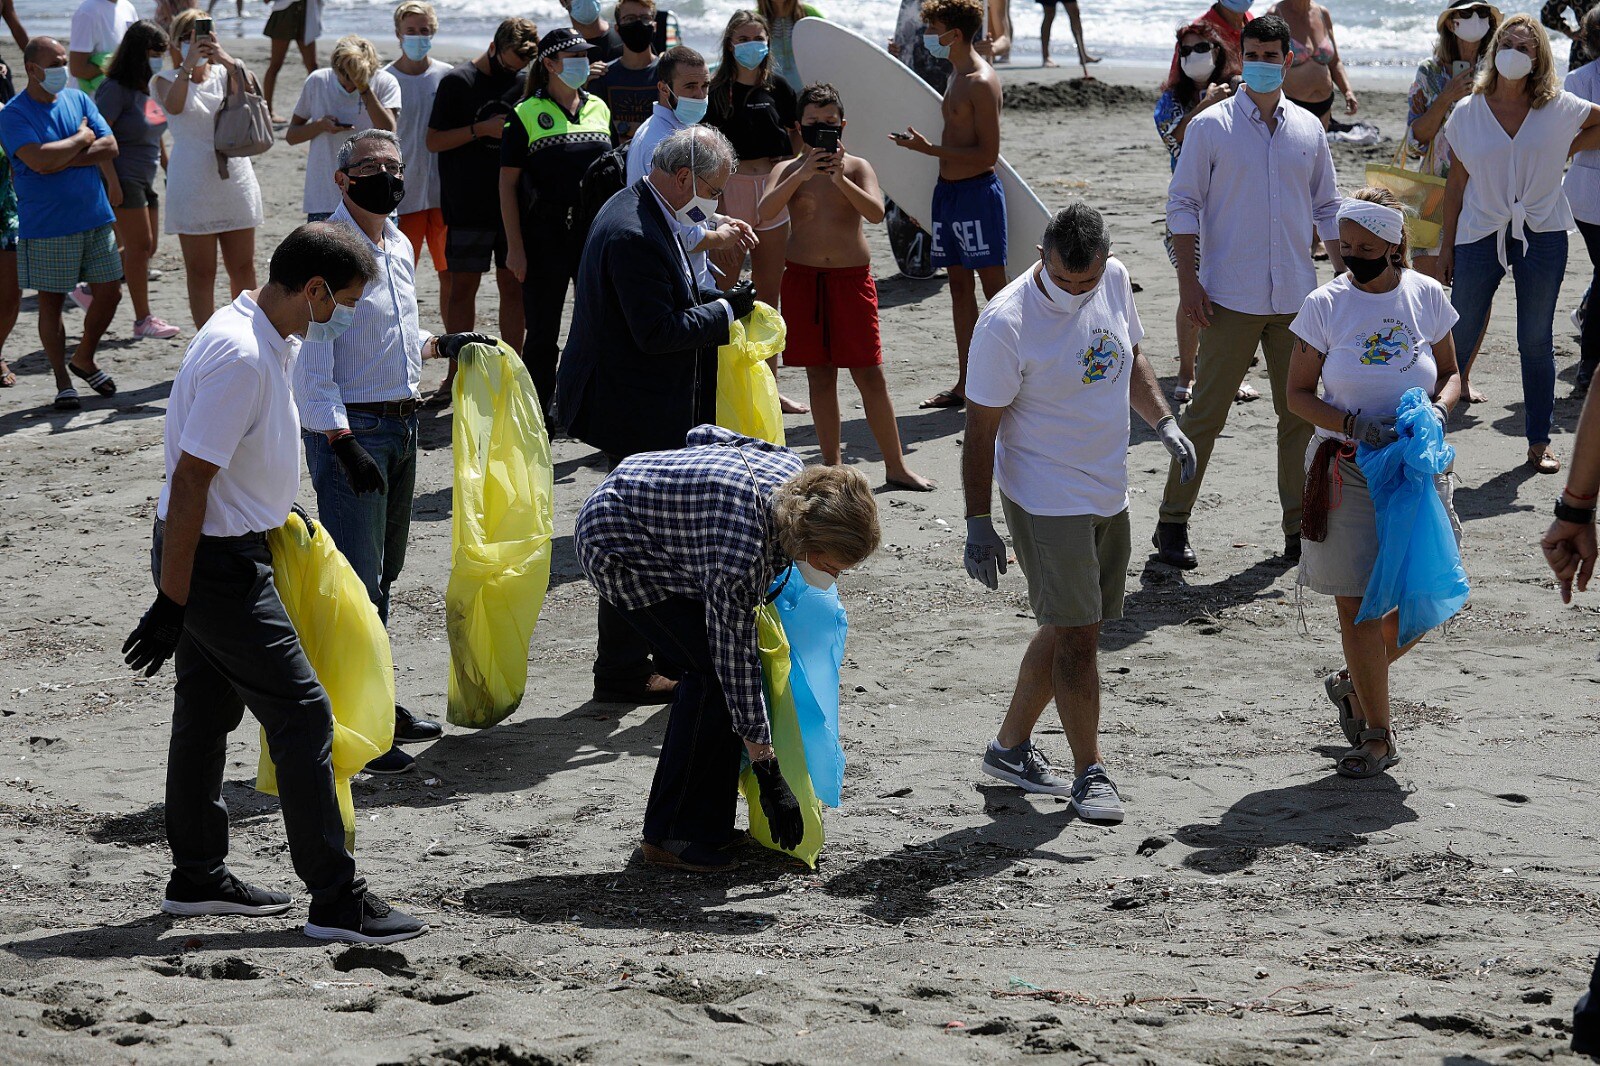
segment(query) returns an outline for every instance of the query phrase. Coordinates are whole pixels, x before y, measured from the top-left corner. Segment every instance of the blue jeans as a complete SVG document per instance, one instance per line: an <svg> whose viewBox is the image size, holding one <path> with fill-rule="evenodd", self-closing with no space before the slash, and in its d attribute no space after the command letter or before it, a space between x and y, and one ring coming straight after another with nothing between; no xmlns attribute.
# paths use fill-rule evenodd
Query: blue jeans
<svg viewBox="0 0 1600 1066"><path fill-rule="evenodd" d="M1526 231L1527 245L1506 235L1507 255L1514 281L1517 310L1517 341L1521 363L1526 437L1531 445L1550 443L1556 375L1553 346L1553 320L1567 262L1568 242L1565 231L1545 232ZM1456 247L1451 301L1460 317L1452 332L1458 358L1463 370L1469 370L1488 320L1492 302L1505 271L1498 259L1495 235Z"/></svg>
<svg viewBox="0 0 1600 1066"><path fill-rule="evenodd" d="M358 442L370 453L384 475L385 489L358 496L351 487L343 469L323 431L303 432L308 467L317 497L317 516L366 588L383 621L387 622L390 588L403 568L409 532L416 475L417 418L390 418L353 410L347 412L349 425Z"/></svg>

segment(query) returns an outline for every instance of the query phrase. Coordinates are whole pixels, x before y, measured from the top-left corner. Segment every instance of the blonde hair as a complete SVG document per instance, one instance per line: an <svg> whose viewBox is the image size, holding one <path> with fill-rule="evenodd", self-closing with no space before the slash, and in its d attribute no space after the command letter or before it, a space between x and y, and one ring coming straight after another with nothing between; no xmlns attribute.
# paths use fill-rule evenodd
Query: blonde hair
<svg viewBox="0 0 1600 1066"><path fill-rule="evenodd" d="M789 557L799 559L812 552L826 553L833 562L845 567L855 566L877 551L881 538L877 506L869 481L857 468L844 466L809 466L779 486L773 497L773 511L781 548Z"/></svg>
<svg viewBox="0 0 1600 1066"><path fill-rule="evenodd" d="M169 31L169 41L170 47L176 49L180 48L181 42L190 35L193 30L193 24L206 13L195 7L190 7L182 9L173 17Z"/></svg>
<svg viewBox="0 0 1600 1066"><path fill-rule="evenodd" d="M1410 220L1410 216L1406 211L1405 206L1393 192L1388 189L1376 186L1366 186L1351 193L1349 198L1372 203L1399 211ZM1397 268L1403 269L1408 266L1411 254L1409 226L1402 228L1401 239L1398 243L1395 252Z"/></svg>
<svg viewBox="0 0 1600 1066"><path fill-rule="evenodd" d="M1532 38L1534 45L1533 66L1524 83L1532 108L1539 108L1557 98L1562 90L1556 75L1553 54L1547 34L1532 14L1520 13L1509 17L1496 29L1483 54L1490 59L1479 74L1474 89L1476 94L1491 95L1498 87L1500 76L1493 61L1500 48L1501 41L1510 30L1520 29Z"/></svg>
<svg viewBox="0 0 1600 1066"><path fill-rule="evenodd" d="M382 64L375 46L365 38L352 34L341 38L336 42L329 60L330 67L336 72L343 75L357 87L367 86Z"/></svg>
<svg viewBox="0 0 1600 1066"><path fill-rule="evenodd" d="M400 33L402 20L408 16L421 15L426 17L430 35L436 33L438 28L438 20L434 7L424 0L404 0L395 9L393 15L394 26L397 34Z"/></svg>

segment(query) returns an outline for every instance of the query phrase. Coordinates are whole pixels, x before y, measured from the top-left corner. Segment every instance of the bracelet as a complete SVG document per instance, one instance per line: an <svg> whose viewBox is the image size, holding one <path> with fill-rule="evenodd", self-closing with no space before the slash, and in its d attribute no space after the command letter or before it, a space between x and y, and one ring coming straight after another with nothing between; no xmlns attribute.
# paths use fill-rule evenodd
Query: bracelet
<svg viewBox="0 0 1600 1066"><path fill-rule="evenodd" d="M1353 437L1354 433L1355 413L1351 412L1345 414L1342 424L1342 431L1345 436L1349 437Z"/></svg>
<svg viewBox="0 0 1600 1066"><path fill-rule="evenodd" d="M1600 499L1600 494L1592 495L1579 494L1569 486L1563 490L1565 495L1574 499L1587 501Z"/></svg>
<svg viewBox="0 0 1600 1066"><path fill-rule="evenodd" d="M337 431L328 439L331 444L346 437L350 437L354 435L352 430L345 428L345 429Z"/></svg>

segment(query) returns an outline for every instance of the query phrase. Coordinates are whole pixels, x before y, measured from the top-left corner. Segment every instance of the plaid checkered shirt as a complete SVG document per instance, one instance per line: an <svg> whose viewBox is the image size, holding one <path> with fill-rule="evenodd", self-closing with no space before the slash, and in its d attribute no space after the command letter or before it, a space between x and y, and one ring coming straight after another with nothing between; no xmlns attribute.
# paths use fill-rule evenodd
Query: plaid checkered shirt
<svg viewBox="0 0 1600 1066"><path fill-rule="evenodd" d="M690 431L683 450L641 453L620 463L581 508L574 530L578 560L590 582L607 601L624 610L649 607L677 594L704 601L711 653L737 735L754 743L770 743L770 725L763 696L755 614L775 576L789 563L777 542L770 501L775 488L804 469L802 459L788 449L705 424Z"/></svg>

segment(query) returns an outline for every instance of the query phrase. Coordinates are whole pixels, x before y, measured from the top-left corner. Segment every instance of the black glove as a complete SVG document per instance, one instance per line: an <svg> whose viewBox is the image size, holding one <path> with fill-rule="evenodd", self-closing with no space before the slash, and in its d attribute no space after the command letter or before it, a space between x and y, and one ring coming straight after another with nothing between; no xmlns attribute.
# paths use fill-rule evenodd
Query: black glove
<svg viewBox="0 0 1600 1066"><path fill-rule="evenodd" d="M479 332L466 332L441 335L436 338L435 345L437 357L456 360L461 347L468 344L483 344L495 347L498 343L495 337Z"/></svg>
<svg viewBox="0 0 1600 1066"><path fill-rule="evenodd" d="M800 805L782 775L777 758L773 757L752 763L759 787L759 801L775 842L784 850L792 850L800 844L805 833Z"/></svg>
<svg viewBox="0 0 1600 1066"><path fill-rule="evenodd" d="M746 318L753 310L756 298L753 282L744 280L721 294L721 298L727 300L733 312L733 316L736 320Z"/></svg>
<svg viewBox="0 0 1600 1066"><path fill-rule="evenodd" d="M296 503L291 505L291 513L299 516L305 524L307 531L309 537L315 537L319 528L307 511L300 504Z"/></svg>
<svg viewBox="0 0 1600 1066"><path fill-rule="evenodd" d="M126 663L136 671L143 669L146 677L154 676L163 664L173 655L183 631L185 608L158 590L157 597L122 647Z"/></svg>
<svg viewBox="0 0 1600 1066"><path fill-rule="evenodd" d="M377 463L353 435L348 434L334 440L331 445L335 455L343 465L348 482L357 495L384 491L385 484L381 469Z"/></svg>

